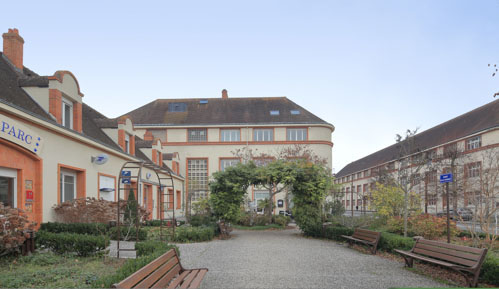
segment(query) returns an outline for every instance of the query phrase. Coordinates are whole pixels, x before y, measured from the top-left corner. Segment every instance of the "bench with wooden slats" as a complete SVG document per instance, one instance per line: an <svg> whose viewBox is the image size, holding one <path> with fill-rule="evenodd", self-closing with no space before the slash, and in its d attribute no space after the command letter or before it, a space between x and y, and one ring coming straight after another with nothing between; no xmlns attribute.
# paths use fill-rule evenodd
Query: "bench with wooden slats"
<svg viewBox="0 0 499 289"><path fill-rule="evenodd" d="M416 259L427 262L450 268L458 272L464 276L467 282L470 287L476 287L478 282L479 273L487 253L487 249L481 249L458 245L422 239L418 239L411 251L394 250L404 257L406 266L411 267L413 266L413 259ZM468 273L474 276L470 279L467 273Z"/></svg>
<svg viewBox="0 0 499 289"><path fill-rule="evenodd" d="M364 244L372 247L371 250L372 254L376 254L377 248L381 235L381 234L382 233L373 231L362 229L355 229L354 233L352 236L342 235L342 237L348 240L350 246L351 246L353 241L362 243Z"/></svg>
<svg viewBox="0 0 499 289"><path fill-rule="evenodd" d="M173 248L167 252L117 284L113 284L112 288L198 288L208 269L197 269L185 270L182 266L175 250Z"/></svg>

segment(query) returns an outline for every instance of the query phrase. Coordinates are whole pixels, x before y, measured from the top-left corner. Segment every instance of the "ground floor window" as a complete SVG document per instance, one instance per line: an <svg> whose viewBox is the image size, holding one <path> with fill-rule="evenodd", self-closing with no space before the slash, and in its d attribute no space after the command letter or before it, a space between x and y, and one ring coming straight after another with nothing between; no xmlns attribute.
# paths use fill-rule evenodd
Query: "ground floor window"
<svg viewBox="0 0 499 289"><path fill-rule="evenodd" d="M207 197L208 187L208 159L188 159L188 184L189 194L191 194L191 201L195 201L201 198Z"/></svg>
<svg viewBox="0 0 499 289"><path fill-rule="evenodd" d="M0 167L0 201L6 206L13 207L17 207L17 170L13 169L9 169Z"/></svg>
<svg viewBox="0 0 499 289"><path fill-rule="evenodd" d="M61 202L70 201L71 201L76 198L76 173L68 170L61 170L60 175L60 184Z"/></svg>

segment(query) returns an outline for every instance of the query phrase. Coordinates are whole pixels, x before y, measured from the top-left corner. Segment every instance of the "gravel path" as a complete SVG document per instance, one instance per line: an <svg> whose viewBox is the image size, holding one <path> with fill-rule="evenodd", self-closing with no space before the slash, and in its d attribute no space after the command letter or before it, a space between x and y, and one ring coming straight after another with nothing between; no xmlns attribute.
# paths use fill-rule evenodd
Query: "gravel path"
<svg viewBox="0 0 499 289"><path fill-rule="evenodd" d="M276 231L251 231L233 230L231 240L216 240L211 242L188 244L179 244L181 264L186 268L208 268L209 270L202 283L202 288L379 288L402 287L443 287L442 284L404 269L402 263L362 253L346 246L332 241L312 239L301 236L299 231L295 229Z"/></svg>

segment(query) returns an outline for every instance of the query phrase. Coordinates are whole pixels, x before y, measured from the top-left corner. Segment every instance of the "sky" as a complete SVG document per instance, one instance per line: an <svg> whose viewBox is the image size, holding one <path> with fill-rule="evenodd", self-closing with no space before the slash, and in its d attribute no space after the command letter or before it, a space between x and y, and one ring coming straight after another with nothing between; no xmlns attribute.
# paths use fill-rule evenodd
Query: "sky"
<svg viewBox="0 0 499 289"><path fill-rule="evenodd" d="M394 143L396 134L402 134L408 129L425 130L494 100L493 94L499 91L499 76L492 77L493 70L488 64L499 64L499 0L475 0L312 1L258 1L48 1L7 1L1 5L0 32L6 32L8 28L18 28L24 40L24 65L42 75L51 75L58 70L69 70L77 77L86 103L109 117L117 117L159 98L200 98L221 97L221 89L227 89L230 97L285 96L336 127L333 133L333 169L336 173L347 164Z"/></svg>

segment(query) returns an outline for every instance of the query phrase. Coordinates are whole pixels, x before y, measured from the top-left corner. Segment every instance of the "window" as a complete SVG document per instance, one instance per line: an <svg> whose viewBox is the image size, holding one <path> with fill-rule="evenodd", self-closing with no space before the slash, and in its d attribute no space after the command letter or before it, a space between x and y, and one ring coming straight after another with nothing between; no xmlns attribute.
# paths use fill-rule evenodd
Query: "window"
<svg viewBox="0 0 499 289"><path fill-rule="evenodd" d="M273 161L275 159L271 158L257 158L253 160L256 166L264 166Z"/></svg>
<svg viewBox="0 0 499 289"><path fill-rule="evenodd" d="M395 162L391 162L387 164L386 167L387 170L394 170L395 168Z"/></svg>
<svg viewBox="0 0 499 289"><path fill-rule="evenodd" d="M270 115L276 116L274 115L279 115L279 110L271 110L270 113Z"/></svg>
<svg viewBox="0 0 499 289"><path fill-rule="evenodd" d="M61 197L60 195L61 202L70 201L76 198L76 174L73 172L66 170L61 170L60 175L60 189Z"/></svg>
<svg viewBox="0 0 499 289"><path fill-rule="evenodd" d="M208 188L208 172L207 163L208 163L207 159L188 159L188 185L189 193L192 194L192 201L195 201L199 199L207 196Z"/></svg>
<svg viewBox="0 0 499 289"><path fill-rule="evenodd" d="M254 190L254 205L257 209L258 212L262 212L263 210L263 208L258 208L258 201L267 199L267 201L270 197L269 191L267 190Z"/></svg>
<svg viewBox="0 0 499 289"><path fill-rule="evenodd" d="M466 170L467 175L465 175L469 178L478 177L480 176L481 163L479 162L474 162L476 163L471 163L466 165L467 169Z"/></svg>
<svg viewBox="0 0 499 289"><path fill-rule="evenodd" d="M363 193L366 193L368 190L368 184L363 184Z"/></svg>
<svg viewBox="0 0 499 289"><path fill-rule="evenodd" d="M229 167L236 166L240 161L240 159L221 159L220 162L220 169L221 171L225 171L225 169Z"/></svg>
<svg viewBox="0 0 499 289"><path fill-rule="evenodd" d="M362 177L362 173L360 172L358 173L357 174L357 179L363 178Z"/></svg>
<svg viewBox="0 0 499 289"><path fill-rule="evenodd" d="M298 110L292 110L289 112L293 115L299 115L300 113L300 111Z"/></svg>
<svg viewBox="0 0 499 289"><path fill-rule="evenodd" d="M433 170L435 171L428 172L426 173L427 183L435 183L437 180L437 171Z"/></svg>
<svg viewBox="0 0 499 289"><path fill-rule="evenodd" d="M361 193L361 185L358 185L357 188L357 193Z"/></svg>
<svg viewBox="0 0 499 289"><path fill-rule="evenodd" d="M457 143L451 143L453 144L446 145L444 148L444 157L450 157L457 153L458 151L457 147Z"/></svg>
<svg viewBox="0 0 499 289"><path fill-rule="evenodd" d="M363 173L364 177L369 177L370 175L369 174L369 170L365 170Z"/></svg>
<svg viewBox="0 0 499 289"><path fill-rule="evenodd" d="M224 142L235 142L240 141L240 130L238 129L222 129L221 132L221 141Z"/></svg>
<svg viewBox="0 0 499 289"><path fill-rule="evenodd" d="M287 129L287 140L290 141L303 141L307 140L307 129L305 128L300 128L296 129Z"/></svg>
<svg viewBox="0 0 499 289"><path fill-rule="evenodd" d="M173 102L175 103L169 103L168 106L168 112L185 112L187 110L187 106L186 103L179 103Z"/></svg>
<svg viewBox="0 0 499 289"><path fill-rule="evenodd" d="M114 195L115 189L115 179L112 177L105 176L103 175L99 175L99 191L100 199L103 199L109 201L115 201L115 193Z"/></svg>
<svg viewBox="0 0 499 289"><path fill-rule="evenodd" d="M191 142L206 142L207 140L207 130L205 129L189 129L188 132L188 141Z"/></svg>
<svg viewBox="0 0 499 289"><path fill-rule="evenodd" d="M412 184L413 186L418 185L419 185L419 184L421 181L421 176L418 172L417 174L413 174L412 177Z"/></svg>
<svg viewBox="0 0 499 289"><path fill-rule="evenodd" d="M436 158L436 152L437 154L436 150L429 150L431 151L427 151L426 154L426 159L428 160L432 160Z"/></svg>
<svg viewBox="0 0 499 289"><path fill-rule="evenodd" d="M176 209L181 209L181 200L182 202L181 196L181 192L182 191L178 190L176 192Z"/></svg>
<svg viewBox="0 0 499 289"><path fill-rule="evenodd" d="M70 101L63 98L62 101L62 125L67 128L72 129L73 127L73 103Z"/></svg>
<svg viewBox="0 0 499 289"><path fill-rule="evenodd" d="M436 205L437 199L437 195L435 194L428 194L428 205L432 206Z"/></svg>
<svg viewBox="0 0 499 289"><path fill-rule="evenodd" d="M125 133L125 151L126 153L130 153L130 135Z"/></svg>
<svg viewBox="0 0 499 289"><path fill-rule="evenodd" d="M273 141L273 129L254 129L253 132L253 140L256 141Z"/></svg>
<svg viewBox="0 0 499 289"><path fill-rule="evenodd" d="M481 136L477 136L472 138L471 138L466 141L466 148L467 150L471 150L476 149L481 147Z"/></svg>

